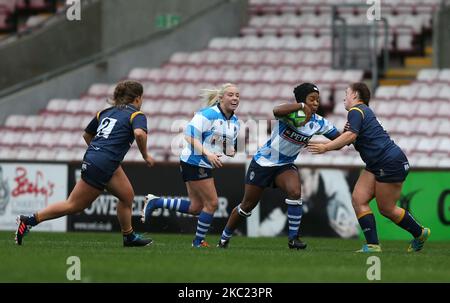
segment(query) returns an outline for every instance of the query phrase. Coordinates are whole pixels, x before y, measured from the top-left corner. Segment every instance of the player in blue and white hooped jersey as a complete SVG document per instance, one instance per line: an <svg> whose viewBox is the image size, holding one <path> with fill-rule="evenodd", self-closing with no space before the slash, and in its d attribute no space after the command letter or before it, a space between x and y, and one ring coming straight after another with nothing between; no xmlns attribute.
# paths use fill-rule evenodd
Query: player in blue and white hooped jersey
<svg viewBox="0 0 450 303"><path fill-rule="evenodd" d="M409 173L409 162L402 150L390 138L387 132L380 124L373 111L369 107L370 91L365 83L353 83L347 88L344 103L345 108L348 112L347 123L343 134L338 138L325 144L311 143L308 149L315 154L319 154L338 149L352 143L366 165L355 186L352 195L352 204L367 243L357 252L381 252L376 229L375 218L369 206L370 201L375 198L380 213L410 233L414 238L410 243L408 251L420 251L431 233L429 228L424 228L419 225L408 211L397 206L396 203L400 197L403 183Z"/></svg>
<svg viewBox="0 0 450 303"><path fill-rule="evenodd" d="M34 226L44 221L54 219L66 215L77 213L90 206L93 201L106 189L120 200L117 205L117 215L122 230L124 246L146 246L152 243L152 239L144 239L133 231L131 220L134 191L125 173L120 165L124 157L135 139L144 160L150 167L154 165L154 161L147 151L147 120L143 112L139 111L143 101L143 88L140 83L133 81L123 81L116 86L114 93L113 106L97 113L85 130L83 136L88 146L87 150L84 156L81 171L81 179L76 184L66 201L54 203L30 216L20 215L17 220L19 225L16 235L16 243L21 246L24 235Z"/></svg>
<svg viewBox="0 0 450 303"><path fill-rule="evenodd" d="M212 174L213 168L223 167L220 159L223 155L234 156L236 152L239 124L238 119L234 113L239 104L239 89L233 84L228 83L218 89L204 90L202 95L209 106L196 113L186 128L185 139L188 143L182 152L180 158L180 170L188 192L189 200L179 199L164 199L151 194L147 195L142 216L143 223L149 222L153 210L159 208L165 208L198 216L198 222L196 234L192 243L192 247L209 247L204 239L213 219L213 215L218 206L218 198Z"/></svg>
<svg viewBox="0 0 450 303"><path fill-rule="evenodd" d="M283 190L287 195L288 213L289 227L288 248L301 249L306 248L306 244L300 240L298 234L302 215L301 182L297 167L294 162L298 155L307 145L313 135L323 135L332 140L340 135L335 126L322 117L316 114L320 101L318 88L314 84L304 83L294 88L294 93L297 103L289 103L276 106L273 111L275 116L278 120L272 131L271 138L257 152L254 156L247 171L244 197L242 201L232 212L219 242L218 247L226 248L234 231L241 220L250 216L252 211L259 201L266 187L275 186ZM284 121L284 116L301 109L307 114L307 121L300 127L295 127Z"/></svg>

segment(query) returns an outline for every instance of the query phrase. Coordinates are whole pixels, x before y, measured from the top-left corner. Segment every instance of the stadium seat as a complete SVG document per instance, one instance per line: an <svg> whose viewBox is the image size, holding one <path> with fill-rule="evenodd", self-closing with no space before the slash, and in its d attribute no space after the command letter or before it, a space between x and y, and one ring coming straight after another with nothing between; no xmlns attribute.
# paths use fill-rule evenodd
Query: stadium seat
<svg viewBox="0 0 450 303"><path fill-rule="evenodd" d="M418 74L417 76L417 80L418 82L433 83L438 79L439 73L440 72L439 69L421 69Z"/></svg>
<svg viewBox="0 0 450 303"><path fill-rule="evenodd" d="M443 69L439 72L438 81L448 85L449 83L450 85L450 69Z"/></svg>

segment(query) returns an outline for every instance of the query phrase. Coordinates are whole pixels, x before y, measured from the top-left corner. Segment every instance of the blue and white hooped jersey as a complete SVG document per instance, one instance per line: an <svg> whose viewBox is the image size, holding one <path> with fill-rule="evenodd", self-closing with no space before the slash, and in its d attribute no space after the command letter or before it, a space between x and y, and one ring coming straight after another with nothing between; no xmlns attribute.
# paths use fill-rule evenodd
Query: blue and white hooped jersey
<svg viewBox="0 0 450 303"><path fill-rule="evenodd" d="M275 166L279 166L293 163L302 149L306 147L313 135L323 135L330 139L334 139L339 133L334 125L324 118L316 114L313 114L310 120L303 126L296 128L288 124L282 120L278 120L274 127L271 134L271 138L257 151L253 158L260 166L270 167Z"/></svg>
<svg viewBox="0 0 450 303"><path fill-rule="evenodd" d="M237 139L239 132L239 125L238 118L233 114L228 120L218 104L213 106L205 108L197 112L186 128L185 135L196 139L201 142L204 148L217 154L226 154L230 151L235 150L237 143ZM204 156L194 149L192 145L187 144L181 153L180 160L191 165L208 168L212 168L212 166L205 156Z"/></svg>

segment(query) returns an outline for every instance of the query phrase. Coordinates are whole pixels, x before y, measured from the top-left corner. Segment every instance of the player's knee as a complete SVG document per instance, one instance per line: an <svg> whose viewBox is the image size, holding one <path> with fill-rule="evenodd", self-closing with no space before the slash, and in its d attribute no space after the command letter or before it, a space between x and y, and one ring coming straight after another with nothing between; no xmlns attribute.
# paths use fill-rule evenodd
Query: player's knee
<svg viewBox="0 0 450 303"><path fill-rule="evenodd" d="M253 208L249 207L247 207L242 203L236 207L237 211L237 212L239 216L246 218L251 216L251 212Z"/></svg>
<svg viewBox="0 0 450 303"><path fill-rule="evenodd" d="M71 214L77 213L83 211L83 206L76 203L68 203L68 212Z"/></svg>
<svg viewBox="0 0 450 303"><path fill-rule="evenodd" d="M381 215L390 219L395 217L395 207L386 207L382 206L381 208L379 205L379 211Z"/></svg>
<svg viewBox="0 0 450 303"><path fill-rule="evenodd" d="M294 200L299 200L301 197L301 192L300 188L296 188L288 190L287 195L289 199Z"/></svg>
<svg viewBox="0 0 450 303"><path fill-rule="evenodd" d="M189 213L196 216L200 214L203 208L203 205L198 203L197 204L191 203L189 207Z"/></svg>
<svg viewBox="0 0 450 303"><path fill-rule="evenodd" d="M205 208L208 212L213 213L217 210L218 206L218 201L216 200L212 200L214 201L211 201L207 203L205 203Z"/></svg>

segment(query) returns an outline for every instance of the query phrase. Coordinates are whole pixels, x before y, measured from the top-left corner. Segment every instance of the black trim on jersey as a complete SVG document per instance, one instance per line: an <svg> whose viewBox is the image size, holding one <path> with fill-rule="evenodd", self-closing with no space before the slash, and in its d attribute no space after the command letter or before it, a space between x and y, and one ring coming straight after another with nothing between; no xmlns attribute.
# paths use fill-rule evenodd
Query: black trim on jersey
<svg viewBox="0 0 450 303"><path fill-rule="evenodd" d="M232 113L230 117L231 118L227 118L227 117L223 111L222 110L220 106L220 103L218 103L217 106L219 110L226 119L227 120L231 120L231 119L234 115L234 110Z"/></svg>

